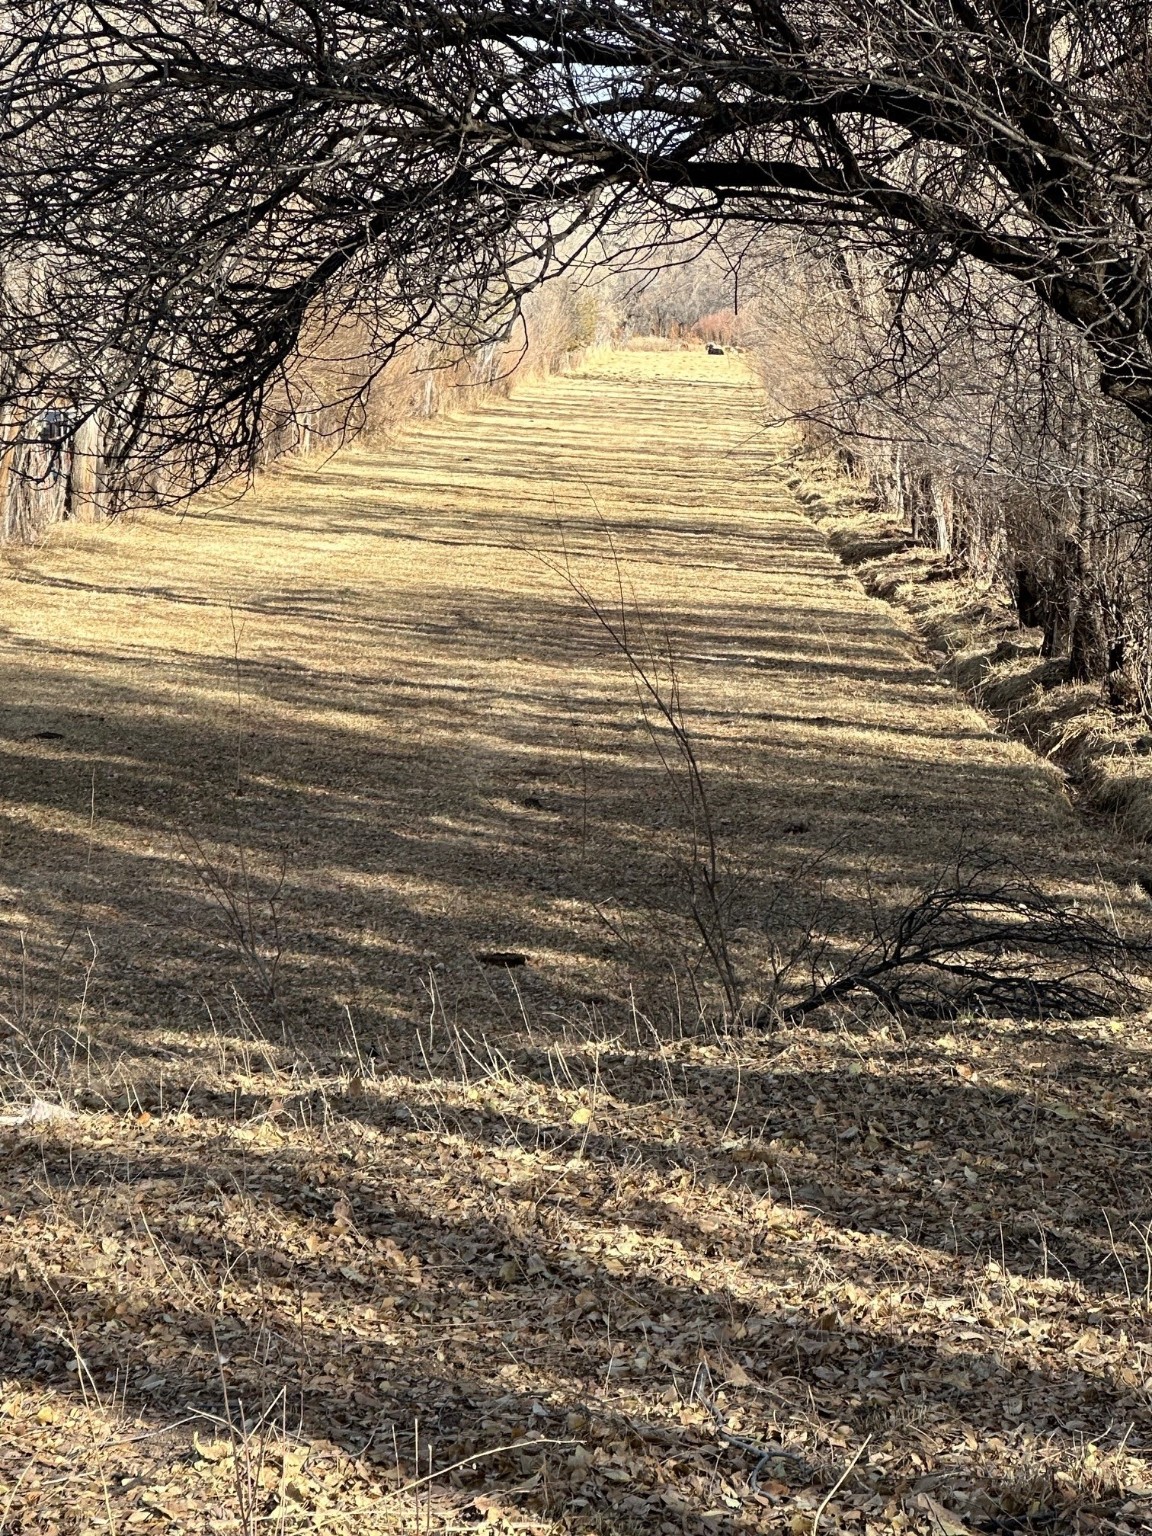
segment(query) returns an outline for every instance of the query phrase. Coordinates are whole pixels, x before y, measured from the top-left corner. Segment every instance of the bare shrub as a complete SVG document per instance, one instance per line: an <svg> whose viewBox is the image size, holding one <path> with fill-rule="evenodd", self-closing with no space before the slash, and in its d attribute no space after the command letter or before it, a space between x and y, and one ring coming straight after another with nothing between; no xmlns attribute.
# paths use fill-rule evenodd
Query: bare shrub
<svg viewBox="0 0 1152 1536"><path fill-rule="evenodd" d="M671 792L680 809L687 838L683 875L691 920L722 993L729 1021L739 1019L743 1009L742 989L733 960L730 938L731 889L726 879L716 823L705 776L686 717L675 651L667 626L645 618L634 593L627 586L621 561L606 523L602 526L617 587L611 606L599 600L579 576L567 552L559 562L544 556L545 563L561 576L627 664L634 685L638 710Z"/></svg>
<svg viewBox="0 0 1152 1536"><path fill-rule="evenodd" d="M182 832L178 839L180 850L259 993L262 1003L281 1014L283 1008L277 984L284 945L281 928L283 890L286 876L285 862L263 881L251 867L248 851L240 843L222 859L208 850L202 842L189 832Z"/></svg>
<svg viewBox="0 0 1152 1536"><path fill-rule="evenodd" d="M88 1026L90 992L99 954L91 934L85 934L87 949L75 989L70 988L65 976L66 952L52 955L46 982L41 967L31 965L27 939L22 934L16 951L5 958L0 974L0 1101L61 1102L92 1080L95 1045Z"/></svg>

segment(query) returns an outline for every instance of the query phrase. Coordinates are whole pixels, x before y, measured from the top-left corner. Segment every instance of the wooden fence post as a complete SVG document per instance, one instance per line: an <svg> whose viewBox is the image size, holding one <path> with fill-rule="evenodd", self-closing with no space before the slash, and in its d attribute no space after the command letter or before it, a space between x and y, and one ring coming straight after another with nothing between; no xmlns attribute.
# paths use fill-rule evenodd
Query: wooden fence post
<svg viewBox="0 0 1152 1536"><path fill-rule="evenodd" d="M78 426L73 439L69 491L71 515L77 522L88 523L99 521L101 516L100 493L101 443L102 437L100 412L93 412Z"/></svg>
<svg viewBox="0 0 1152 1536"><path fill-rule="evenodd" d="M0 543L7 541L10 536L9 487L11 467L15 444L9 415L6 410L0 413Z"/></svg>

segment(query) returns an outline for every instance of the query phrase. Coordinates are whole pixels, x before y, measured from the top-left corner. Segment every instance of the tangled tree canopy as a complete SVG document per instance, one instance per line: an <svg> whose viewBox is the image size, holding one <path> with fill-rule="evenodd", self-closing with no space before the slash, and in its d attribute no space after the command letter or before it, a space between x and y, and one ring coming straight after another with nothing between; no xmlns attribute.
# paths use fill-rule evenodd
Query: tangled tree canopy
<svg viewBox="0 0 1152 1536"><path fill-rule="evenodd" d="M403 338L434 332L474 340L502 326L522 291L607 225L652 229L690 219L800 225L824 235L884 246L909 286L976 260L1022 283L1090 339L1105 393L1152 423L1152 183L1149 7L1140 0L725 0L494 0L9 0L0 20L2 387L12 419L47 401L114 402L128 438L176 449L199 482L241 459L253 441L262 406L298 352L353 315L371 368Z"/></svg>

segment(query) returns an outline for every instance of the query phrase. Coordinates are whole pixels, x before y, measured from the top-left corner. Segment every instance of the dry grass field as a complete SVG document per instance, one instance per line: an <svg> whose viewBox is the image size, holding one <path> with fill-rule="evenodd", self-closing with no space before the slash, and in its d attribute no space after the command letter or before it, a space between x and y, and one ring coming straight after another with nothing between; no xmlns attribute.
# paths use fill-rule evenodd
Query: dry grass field
<svg viewBox="0 0 1152 1536"><path fill-rule="evenodd" d="M1149 1036L1142 1013L1091 1020L905 1019L847 1006L774 1027L725 1024L724 984L752 1011L792 953L824 974L965 852L1022 870L1065 905L1136 926L1145 908L1124 853L1075 815L1055 770L990 729L931 674L898 614L866 596L803 513L804 488L788 441L761 428L758 393L741 360L698 351L614 352L465 418L409 429L394 448L281 466L250 494L112 528L59 530L45 547L6 551L3 564L0 831L4 1184L0 1188L0 1533L581 1531L585 1533L1137 1531L1152 1525L1152 1145L1148 1125ZM646 677L690 742L708 800L708 817ZM708 955L701 928L732 962L726 979Z"/></svg>

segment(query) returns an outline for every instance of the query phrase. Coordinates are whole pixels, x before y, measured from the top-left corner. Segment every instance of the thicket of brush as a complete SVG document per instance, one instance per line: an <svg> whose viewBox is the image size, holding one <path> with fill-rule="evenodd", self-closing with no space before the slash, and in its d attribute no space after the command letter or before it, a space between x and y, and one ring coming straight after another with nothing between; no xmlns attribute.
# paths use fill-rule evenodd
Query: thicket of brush
<svg viewBox="0 0 1152 1536"><path fill-rule="evenodd" d="M1087 343L1024 289L963 263L910 275L907 266L840 246L775 248L757 258L756 301L743 329L759 353L775 411L799 422L808 445L833 452L893 524L893 534L934 551L951 571L973 578L1014 607L1020 624L1036 636L1043 657L1065 659L1067 680L1101 686L1113 707L1147 710L1152 701L1152 564L1146 511L1152 468L1147 434L1127 411L1103 398Z"/></svg>
<svg viewBox="0 0 1152 1536"><path fill-rule="evenodd" d="M317 341L314 351L298 364L264 415L248 469L253 474L279 458L329 450L350 435L379 443L405 422L473 407L485 399L507 393L516 381L567 369L588 347L607 338L615 321L612 311L593 292L561 279L527 296L522 314L502 338L481 347L415 342L379 371L368 338L349 325ZM49 526L62 521L93 522L117 516L130 509L179 499L186 491L177 473L165 466L163 449L125 413L97 410L74 426L71 413L62 407L45 410L35 430L0 419L0 542L34 542Z"/></svg>

